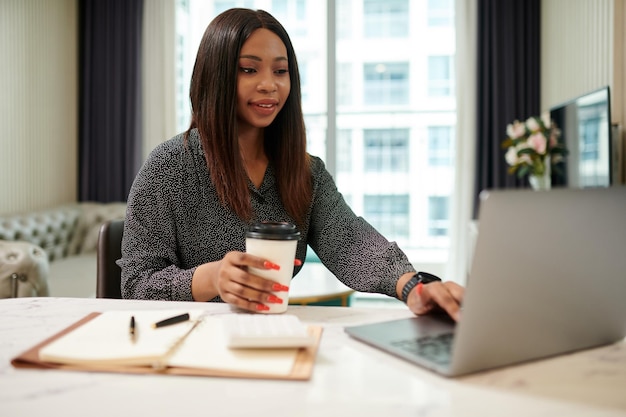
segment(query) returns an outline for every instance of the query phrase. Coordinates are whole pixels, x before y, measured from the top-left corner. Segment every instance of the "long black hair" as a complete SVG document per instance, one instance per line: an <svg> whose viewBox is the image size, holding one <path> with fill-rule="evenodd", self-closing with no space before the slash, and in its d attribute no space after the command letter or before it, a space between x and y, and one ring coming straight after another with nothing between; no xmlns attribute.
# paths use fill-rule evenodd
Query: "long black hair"
<svg viewBox="0 0 626 417"><path fill-rule="evenodd" d="M265 11L240 8L232 8L218 15L208 26L200 43L191 79L190 96L192 111L192 118L186 137L194 127L198 130L212 180L222 203L234 210L241 219L250 220L252 211L247 183L247 176L239 150L237 124L237 78L240 52L243 44L255 30L262 28L270 30L280 38L286 47L291 88L290 93L283 107L272 123L264 131L264 145L267 156L275 171L277 184L283 204L288 213L299 223L304 222L311 201L312 185L310 162L306 149L306 134L301 102L301 87L298 66L292 43L284 27L271 15Z"/></svg>

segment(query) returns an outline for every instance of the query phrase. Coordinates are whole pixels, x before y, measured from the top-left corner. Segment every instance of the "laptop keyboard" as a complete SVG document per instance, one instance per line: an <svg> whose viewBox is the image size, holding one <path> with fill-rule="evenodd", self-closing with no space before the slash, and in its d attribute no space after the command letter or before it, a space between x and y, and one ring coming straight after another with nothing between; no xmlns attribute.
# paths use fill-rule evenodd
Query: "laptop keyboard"
<svg viewBox="0 0 626 417"><path fill-rule="evenodd" d="M441 365L446 365L450 363L451 357L451 350L454 333L444 333L434 336L426 336L413 339L407 339L395 341L391 343L394 346L411 353L427 359Z"/></svg>

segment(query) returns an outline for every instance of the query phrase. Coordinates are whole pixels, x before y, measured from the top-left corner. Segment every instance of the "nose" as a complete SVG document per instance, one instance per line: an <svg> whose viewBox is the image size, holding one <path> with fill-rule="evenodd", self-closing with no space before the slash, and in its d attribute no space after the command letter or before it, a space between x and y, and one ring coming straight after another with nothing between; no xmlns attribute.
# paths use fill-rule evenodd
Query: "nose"
<svg viewBox="0 0 626 417"><path fill-rule="evenodd" d="M263 73L260 78L256 89L260 92L267 93L275 92L277 89L277 85L274 76L273 72L269 71Z"/></svg>

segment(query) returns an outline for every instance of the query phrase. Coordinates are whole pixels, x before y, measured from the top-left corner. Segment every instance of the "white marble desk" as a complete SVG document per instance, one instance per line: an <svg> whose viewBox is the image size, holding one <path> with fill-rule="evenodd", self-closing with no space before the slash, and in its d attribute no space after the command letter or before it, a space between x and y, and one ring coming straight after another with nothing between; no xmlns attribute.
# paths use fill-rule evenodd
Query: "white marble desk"
<svg viewBox="0 0 626 417"><path fill-rule="evenodd" d="M343 326L409 316L408 309L371 309L335 307L290 306L288 311L306 322L324 325L324 331L312 378L308 381L277 381L153 375L137 375L16 369L10 365L11 358L90 312L120 309L147 309L188 306L188 303L93 299L51 298L0 299L0 417L37 416L138 416L154 417L163 416L334 416L477 416L556 416L579 417L626 416L626 343L622 342L609 346L555 358L456 379L444 378L350 339L343 331ZM207 303L200 305L211 311L226 311L228 305Z"/></svg>

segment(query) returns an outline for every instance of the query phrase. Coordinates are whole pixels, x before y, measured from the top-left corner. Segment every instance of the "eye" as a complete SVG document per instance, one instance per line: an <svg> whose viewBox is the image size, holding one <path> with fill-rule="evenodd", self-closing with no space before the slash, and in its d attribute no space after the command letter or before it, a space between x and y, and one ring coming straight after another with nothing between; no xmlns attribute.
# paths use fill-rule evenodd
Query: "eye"
<svg viewBox="0 0 626 417"><path fill-rule="evenodd" d="M288 73L288 69L279 69L275 71L277 74L281 75L286 74Z"/></svg>
<svg viewBox="0 0 626 417"><path fill-rule="evenodd" d="M246 74L251 74L257 71L253 68L249 67L240 67L240 71Z"/></svg>

